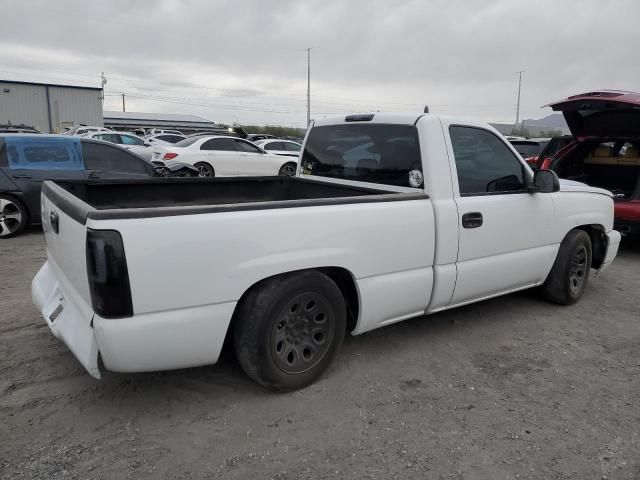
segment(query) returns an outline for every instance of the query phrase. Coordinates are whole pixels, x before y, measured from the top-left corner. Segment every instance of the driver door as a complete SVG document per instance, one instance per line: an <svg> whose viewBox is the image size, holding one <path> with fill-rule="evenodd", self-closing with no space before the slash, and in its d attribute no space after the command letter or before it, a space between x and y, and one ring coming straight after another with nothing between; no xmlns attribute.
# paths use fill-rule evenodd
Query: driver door
<svg viewBox="0 0 640 480"><path fill-rule="evenodd" d="M553 244L554 206L550 193L529 193L527 187L531 179L531 172L504 141L493 132L484 128L452 125L448 125L451 169L454 173L454 188L459 226L457 270L457 279L450 305L461 304L542 283L554 260L557 246Z"/></svg>

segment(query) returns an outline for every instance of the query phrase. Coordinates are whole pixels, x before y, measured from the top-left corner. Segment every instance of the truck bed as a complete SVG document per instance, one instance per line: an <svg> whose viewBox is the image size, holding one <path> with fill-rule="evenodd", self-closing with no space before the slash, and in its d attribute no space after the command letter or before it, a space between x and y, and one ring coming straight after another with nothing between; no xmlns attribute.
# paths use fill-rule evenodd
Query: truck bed
<svg viewBox="0 0 640 480"><path fill-rule="evenodd" d="M45 181L42 192L71 217L84 224L87 219L117 219L154 217L230 211L340 204L380 202L422 199L427 198L423 192L401 193L355 186L348 186L294 177L229 177L225 178L161 178L133 180L129 179L104 181L88 180Z"/></svg>

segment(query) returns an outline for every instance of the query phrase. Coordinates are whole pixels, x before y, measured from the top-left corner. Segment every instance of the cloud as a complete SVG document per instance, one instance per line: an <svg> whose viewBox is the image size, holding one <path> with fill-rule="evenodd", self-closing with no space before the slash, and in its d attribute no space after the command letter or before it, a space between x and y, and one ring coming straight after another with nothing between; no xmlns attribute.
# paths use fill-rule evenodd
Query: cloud
<svg viewBox="0 0 640 480"><path fill-rule="evenodd" d="M118 108L117 92L130 94L129 107L144 111L168 111L199 114L220 122L238 120L245 123L305 124L306 60L304 48L312 47L312 109L315 116L366 110L421 110L428 103L433 111L493 121L513 121L515 114L517 71L523 69L522 117L538 117L547 114L539 106L567 95L598 88L639 90L640 66L633 59L640 37L636 19L640 17L640 3L633 0L618 0L614 6L597 0L553 1L496 0L492 2L464 1L300 0L190 1L164 0L160 2L112 0L108 2L3 0L0 21L0 77L98 84L102 70L108 78L107 108Z"/></svg>

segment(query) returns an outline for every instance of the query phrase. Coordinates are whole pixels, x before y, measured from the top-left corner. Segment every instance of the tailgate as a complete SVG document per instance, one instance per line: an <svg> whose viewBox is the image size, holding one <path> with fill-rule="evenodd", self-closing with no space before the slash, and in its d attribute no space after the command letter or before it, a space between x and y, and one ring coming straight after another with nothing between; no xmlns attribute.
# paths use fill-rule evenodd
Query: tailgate
<svg viewBox="0 0 640 480"><path fill-rule="evenodd" d="M86 244L87 228L82 222L69 216L56 204L60 199L49 199L43 191L41 200L43 229L46 242L47 260L34 279L32 285L33 300L53 333L64 342L90 374L96 377L100 376L97 364L98 350L92 326L93 313L86 268Z"/></svg>

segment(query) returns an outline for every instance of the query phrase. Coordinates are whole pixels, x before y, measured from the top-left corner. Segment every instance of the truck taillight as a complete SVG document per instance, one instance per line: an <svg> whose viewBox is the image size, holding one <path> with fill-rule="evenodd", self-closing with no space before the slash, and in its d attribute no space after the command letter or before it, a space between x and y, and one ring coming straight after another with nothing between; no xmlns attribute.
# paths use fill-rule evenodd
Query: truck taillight
<svg viewBox="0 0 640 480"><path fill-rule="evenodd" d="M167 153L165 153L164 157L163 155L163 160L170 160L175 158L179 155L177 153L169 152Z"/></svg>
<svg viewBox="0 0 640 480"><path fill-rule="evenodd" d="M94 311L103 318L116 318L133 316L133 312L130 285L123 243L121 236L116 230L96 230L88 229L86 245L87 269L92 306Z"/></svg>

